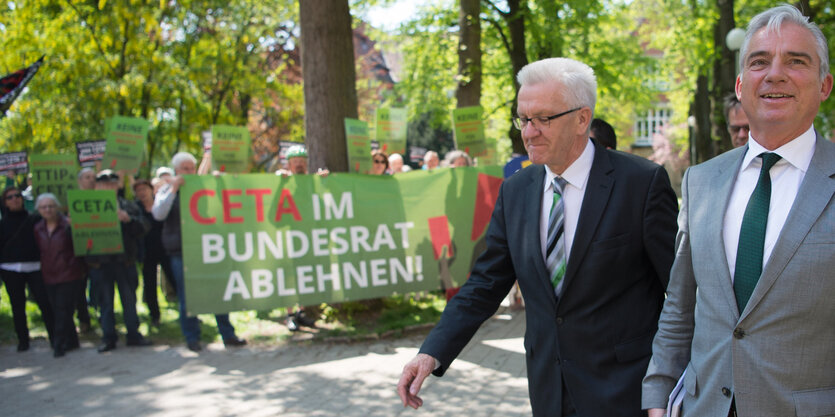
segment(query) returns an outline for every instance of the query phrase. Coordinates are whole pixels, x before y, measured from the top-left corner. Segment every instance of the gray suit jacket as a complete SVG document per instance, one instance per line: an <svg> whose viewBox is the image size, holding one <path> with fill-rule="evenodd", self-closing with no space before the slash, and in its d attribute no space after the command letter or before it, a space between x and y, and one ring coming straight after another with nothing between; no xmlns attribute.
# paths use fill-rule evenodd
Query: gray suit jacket
<svg viewBox="0 0 835 417"><path fill-rule="evenodd" d="M735 149L688 170L683 181L676 256L647 374L643 383L642 406L646 408L666 408L666 398L686 367L684 412L688 416L726 416L734 397L740 416L835 416L835 208L832 203L835 190L835 144L824 140L818 135L814 154L782 231L745 310L738 312L722 239L723 218L746 147Z"/></svg>

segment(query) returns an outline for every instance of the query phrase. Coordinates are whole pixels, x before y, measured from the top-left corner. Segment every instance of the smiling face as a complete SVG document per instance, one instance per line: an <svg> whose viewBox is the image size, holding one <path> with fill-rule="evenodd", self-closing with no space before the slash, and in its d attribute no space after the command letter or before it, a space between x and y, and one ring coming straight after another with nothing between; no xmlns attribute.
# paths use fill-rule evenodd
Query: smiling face
<svg viewBox="0 0 835 417"><path fill-rule="evenodd" d="M552 120L545 126L540 127L534 123L529 123L520 131L531 163L548 165L553 172L560 175L582 154L588 140L587 134L592 113L588 106L581 109ZM556 83L544 83L524 86L519 89L517 114L521 118L528 118L547 117L564 112L572 108L565 101L560 93L560 86Z"/></svg>
<svg viewBox="0 0 835 417"><path fill-rule="evenodd" d="M742 72L736 81L736 93L750 122L751 136L767 149L773 150L799 136L811 126L821 104L830 94L833 81L831 73L820 79L820 59L816 53L814 37L807 29L792 23L786 23L781 26L779 34L763 28L754 34L750 41Z"/></svg>

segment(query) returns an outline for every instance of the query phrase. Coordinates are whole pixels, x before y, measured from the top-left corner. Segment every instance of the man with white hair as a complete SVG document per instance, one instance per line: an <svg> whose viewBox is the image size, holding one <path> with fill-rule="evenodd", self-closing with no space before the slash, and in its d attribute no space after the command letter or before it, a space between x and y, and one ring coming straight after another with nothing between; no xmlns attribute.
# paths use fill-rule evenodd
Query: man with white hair
<svg viewBox="0 0 835 417"><path fill-rule="evenodd" d="M676 198L663 168L642 158L606 149L588 138L596 99L596 81L591 67L567 58L552 58L529 64L519 72L518 114L514 117L532 164L503 182L486 236L487 250L479 257L461 291L447 304L441 319L424 342L418 355L405 366L397 389L404 406L419 407L424 401L417 395L424 379L431 373L442 376L479 327L497 308L517 279L525 300L527 321L525 342L530 400L534 416L641 416L641 380L647 365L673 257L676 209Z"/></svg>
<svg viewBox="0 0 835 417"><path fill-rule="evenodd" d="M179 189L185 182L184 175L196 174L197 159L188 152L179 152L173 156L171 161L175 174L157 193L152 208L152 216L159 221L163 221L162 242L166 252L169 256L172 271L176 285L176 291L178 298L181 330L186 340L188 349L196 352L202 350L200 342L200 322L196 316L189 316L186 306L182 249L182 236L179 203ZM216 321L218 330L226 347L234 347L246 345L246 341L237 337L233 326L229 320L229 314L216 314Z"/></svg>
<svg viewBox="0 0 835 417"><path fill-rule="evenodd" d="M404 164L403 158L400 154L394 153L388 157L389 162L389 166L392 174L395 174L403 172L409 172L412 168Z"/></svg>
<svg viewBox="0 0 835 417"><path fill-rule="evenodd" d="M819 28L793 6L783 5L762 12L750 21L740 53L740 71L735 90L747 117L751 135L746 144L687 170L682 182L682 199L675 261L648 371L643 384L643 404L651 416L663 416L669 395L680 379L684 390L682 410L688 416L835 416L835 238L835 145L822 137L812 125L823 101L829 98L833 85L826 38Z"/></svg>

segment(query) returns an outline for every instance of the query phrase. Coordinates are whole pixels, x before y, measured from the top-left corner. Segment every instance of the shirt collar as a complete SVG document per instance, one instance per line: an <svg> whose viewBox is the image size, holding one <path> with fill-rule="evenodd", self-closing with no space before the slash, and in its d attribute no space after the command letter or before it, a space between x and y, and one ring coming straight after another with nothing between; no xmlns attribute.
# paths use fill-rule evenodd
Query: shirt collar
<svg viewBox="0 0 835 417"><path fill-rule="evenodd" d="M581 155L567 168L561 177L570 185L578 189L582 190L587 182L594 159L595 149L593 142L588 140L585 148ZM546 181L544 185L545 190L549 189L554 179L557 175L551 171L547 165L544 165L546 172Z"/></svg>
<svg viewBox="0 0 835 417"><path fill-rule="evenodd" d="M778 154L784 160L796 168L805 173L807 170L813 156L815 148L816 135L813 126L810 126L808 130L799 136L773 151L769 151L757 142L753 138L749 138L748 145L748 149L744 157L742 165L742 169L746 169L757 156L764 152L772 152Z"/></svg>

